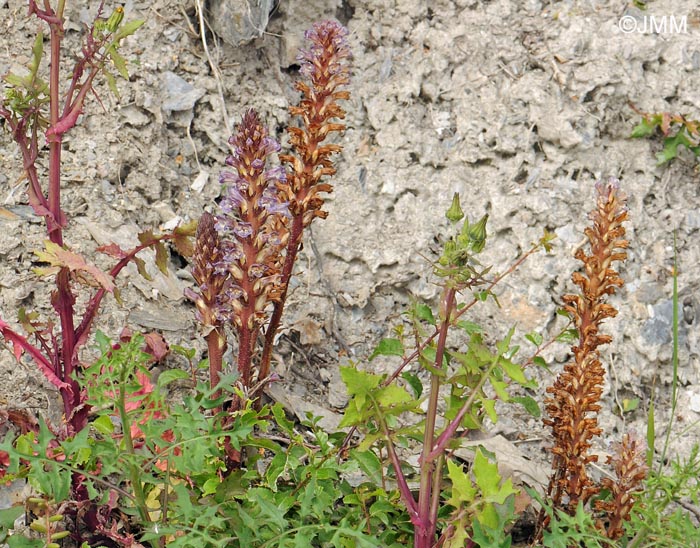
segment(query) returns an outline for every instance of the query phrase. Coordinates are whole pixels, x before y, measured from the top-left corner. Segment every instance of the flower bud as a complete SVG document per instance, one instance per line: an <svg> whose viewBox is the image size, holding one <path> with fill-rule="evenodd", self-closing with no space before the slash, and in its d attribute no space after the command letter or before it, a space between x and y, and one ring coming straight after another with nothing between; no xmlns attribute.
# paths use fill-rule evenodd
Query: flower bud
<svg viewBox="0 0 700 548"><path fill-rule="evenodd" d="M486 225L489 215L485 214L477 223L471 225L468 230L468 235L473 252L478 253L482 251L485 245L487 234L486 229Z"/></svg>
<svg viewBox="0 0 700 548"><path fill-rule="evenodd" d="M455 223L462 219L464 215L463 211L460 205L459 193L454 193L451 206L447 211L445 215L450 222Z"/></svg>
<svg viewBox="0 0 700 548"><path fill-rule="evenodd" d="M124 17L124 9L122 6L118 6L113 12L107 20L105 25L107 31L112 33L116 31L122 21Z"/></svg>

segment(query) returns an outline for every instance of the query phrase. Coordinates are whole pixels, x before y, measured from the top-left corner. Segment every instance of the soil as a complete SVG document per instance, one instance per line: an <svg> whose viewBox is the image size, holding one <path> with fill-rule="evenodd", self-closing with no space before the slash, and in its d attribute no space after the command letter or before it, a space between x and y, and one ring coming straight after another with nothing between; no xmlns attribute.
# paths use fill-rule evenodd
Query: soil
<svg viewBox="0 0 700 548"><path fill-rule="evenodd" d="M674 256L680 270L679 399L674 453L684 455L700 437L700 375L698 314L700 202L698 160L684 148L669 165L656 165L661 139L631 140L630 133L641 117L634 111L680 113L692 119L700 118L700 10L694 0L655 0L644 10L627 1L447 0L284 0L274 7L264 30L255 24L234 29L252 39L225 42L208 28L202 37L195 1L127 1L127 18L145 18L145 25L125 41L122 52L129 61L130 82L119 80L119 100L101 83L76 128L65 138L64 207L70 219L66 242L104 268L110 263L94 249L113 240L127 249L144 229L169 227L215 209L220 190L218 174L228 153L227 138L245 109L255 107L277 137L283 139L298 70L295 57L305 29L321 18L334 17L348 26L354 55L354 71L345 132L326 220L316 222L308 233L289 299L276 357L282 380L270 393L299 415L310 410L336 425L346 401L338 367L349 360L386 373L396 362L366 359L375 344L401 322L401 315L415 298L434 304L439 293L429 265L448 226L443 214L454 192L459 192L470 219L489 213L489 241L482 260L501 272L548 229L559 235L553 253L536 255L497 288L501 309L491 304L477 308L469 319L484 325L492 342L516 324L524 358L532 353L522 334L535 330L550 338L563 326L556 314L562 294L574 290L570 274L579 267L572 253L582 242L596 180L616 176L629 198L629 257L621 271L626 284L612 300L620 315L605 324L614 341L602 350L608 377L600 419L604 432L596 448L602 454L629 428L644 434L649 403L654 399L660 440L670 419L672 291ZM0 134L0 315L13 324L20 308L49 311L47 284L29 272L45 236L43 225L28 206L19 157L7 131ZM122 305L108 298L98 327L114 338L123 328L160 331L168 342L204 348L192 305L183 298L183 289L191 283L184 261L172 260L171 275L146 282L130 269L120 281ZM505 440L502 460L519 479L536 486L546 481L548 433L539 420L508 408L492 432ZM57 396L29 363L18 366L10 351L0 351L0 402L60 419ZM25 1L0 1L0 73L18 70L29 62L37 21L27 18ZM69 3L66 45L75 44L96 3ZM554 345L544 355L556 373L569 356L566 345ZM554 380L545 370L531 370L544 387ZM222 4L235 11L246 5L234 1ZM174 357L167 366L185 366Z"/></svg>

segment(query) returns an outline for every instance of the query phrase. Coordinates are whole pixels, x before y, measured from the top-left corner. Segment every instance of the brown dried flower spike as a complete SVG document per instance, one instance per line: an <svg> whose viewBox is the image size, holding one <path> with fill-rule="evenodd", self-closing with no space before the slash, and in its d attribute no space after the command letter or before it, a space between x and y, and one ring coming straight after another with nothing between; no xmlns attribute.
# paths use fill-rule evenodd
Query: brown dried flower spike
<svg viewBox="0 0 700 548"><path fill-rule="evenodd" d="M583 263L583 272L573 273L572 280L581 290L581 295L564 295L563 300L579 332L579 342L572 347L574 361L566 366L553 385L546 390L552 396L546 400L546 410L550 418L544 420L544 424L552 428L554 443L553 475L548 488L553 506L573 514L579 502L585 503L601 489L591 481L587 474L587 464L597 461L597 456L589 454L592 438L602 433L595 414L599 411L605 372L599 359L598 347L611 341L611 336L598 333L604 319L616 316L618 310L604 301L624 284L612 262L625 260L628 241L624 239L625 230L622 224L627 218L624 197L620 193L618 180L612 178L605 182L601 181L596 184L597 208L589 215L593 225L584 230L590 246L590 255L579 249L574 256Z"/></svg>
<svg viewBox="0 0 700 548"><path fill-rule="evenodd" d="M600 525L601 529L605 529L608 538L615 540L621 538L624 533L623 524L630 519L631 510L634 503L634 495L643 491L642 485L647 476L649 470L646 461L646 446L636 435L627 433L621 443L616 444L615 454L609 457L607 463L612 464L615 472L616 479L604 478L600 485L610 491L610 500L602 501L596 501L594 505L596 510L603 513L605 517L604 523Z"/></svg>

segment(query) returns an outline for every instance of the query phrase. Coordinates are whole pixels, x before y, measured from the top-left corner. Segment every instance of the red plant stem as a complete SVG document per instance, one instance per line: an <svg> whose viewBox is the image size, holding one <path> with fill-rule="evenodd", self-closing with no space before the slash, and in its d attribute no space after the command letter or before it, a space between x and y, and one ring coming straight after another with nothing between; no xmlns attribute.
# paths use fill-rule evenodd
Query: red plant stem
<svg viewBox="0 0 700 548"><path fill-rule="evenodd" d="M379 418L382 430L387 440L387 449L389 457L395 472L398 487L400 495L408 511L411 521L416 529L420 530L425 528L425 524L421 520L415 500L401 468L401 464L392 441L391 436L386 423L380 413L376 414Z"/></svg>
<svg viewBox="0 0 700 548"><path fill-rule="evenodd" d="M428 456L431 460L437 458L445 449L450 441L454 436L462 420L471 407L476 397L482 389L486 382L489 378L493 368L497 365L499 360L497 358L482 375L477 385L473 387L470 395L464 403L453 420L448 425L438 438L435 446Z"/></svg>
<svg viewBox="0 0 700 548"><path fill-rule="evenodd" d="M73 426L73 412L80 404L80 390L77 380L73 378L75 334L74 321L74 305L75 299L70 284L70 271L63 267L56 275L56 284L57 294L54 305L59 315L61 330L61 354L58 360L56 373L59 378L70 385L70 390L60 389L66 418ZM47 219L47 230L49 239L58 245L63 246L62 228L64 224L64 217L61 208L61 139L59 134L49 139L49 174L48 203L50 215ZM63 3L59 1L59 13L54 14L55 20L49 22L51 38L49 94L50 93L49 115L51 128L59 124L61 42L63 35Z"/></svg>
<svg viewBox="0 0 700 548"><path fill-rule="evenodd" d="M423 350L429 345L440 332L439 328L435 328L434 332L417 347L415 351L403 359L401 363L388 378L382 382L381 386L387 386L399 376L405 367L418 357ZM486 291L490 291L506 277L514 272L526 259L540 248L540 244L535 244L503 273L499 275L487 286ZM452 319L453 322L457 320L475 305L479 300L475 298L457 311ZM356 425L350 428L341 446L341 453L347 446L357 430Z"/></svg>
<svg viewBox="0 0 700 548"><path fill-rule="evenodd" d="M299 250L304 228L303 221L303 212L296 215L293 219L286 251L286 255L281 277L281 292L279 300L275 303L272 315L266 331L263 351L258 378L263 379L267 378L269 374L272 350L275 336L281 321L289 285L297 255Z"/></svg>
<svg viewBox="0 0 700 548"><path fill-rule="evenodd" d="M221 327L214 327L206 337L208 350L210 383L212 388L216 387L219 384L222 370L222 365L223 355L226 349L227 343ZM213 398L218 398L220 395L220 391L216 391Z"/></svg>
<svg viewBox="0 0 700 548"><path fill-rule="evenodd" d="M251 382L251 363L252 357L251 344L253 341L251 331L247 324L247 318L246 320L239 330L239 344L237 368L240 375L240 381L243 387L247 389L250 387ZM245 320L245 315L241 317Z"/></svg>
<svg viewBox="0 0 700 548"><path fill-rule="evenodd" d="M429 458L433 449L439 398L440 378L436 373L431 373L431 379L430 392L424 432L423 447L420 463L420 482L418 507L419 519L426 526L421 530L417 530L414 539L414 548L429 548L433 545L436 527L436 516L431 516L431 508L433 480L436 469L434 459ZM446 342L451 320L450 316L456 304L456 290L450 286L445 292L442 306L444 313L439 332L434 365L435 369L442 369Z"/></svg>

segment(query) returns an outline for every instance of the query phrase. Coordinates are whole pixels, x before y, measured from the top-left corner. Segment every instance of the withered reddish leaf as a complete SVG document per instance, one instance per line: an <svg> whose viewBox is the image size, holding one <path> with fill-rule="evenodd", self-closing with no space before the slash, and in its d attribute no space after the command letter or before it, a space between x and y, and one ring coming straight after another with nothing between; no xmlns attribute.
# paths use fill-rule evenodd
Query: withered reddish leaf
<svg viewBox="0 0 700 548"><path fill-rule="evenodd" d="M159 238L153 234L152 230L148 230L138 234L138 239L141 244L145 246L149 246L160 240Z"/></svg>
<svg viewBox="0 0 700 548"><path fill-rule="evenodd" d="M111 243L108 245L97 247L97 251L118 259L121 259L127 256L127 252L121 249L121 247L115 243Z"/></svg>
<svg viewBox="0 0 700 548"><path fill-rule="evenodd" d="M144 336L146 347L145 351L149 354L152 355L156 362L160 361L168 354L169 350L168 346L162 335L156 332L150 332Z"/></svg>
<svg viewBox="0 0 700 548"><path fill-rule="evenodd" d="M146 266L144 260L136 256L133 259L137 267L139 274L145 279L152 282L152 278L147 271Z"/></svg>
<svg viewBox="0 0 700 548"><path fill-rule="evenodd" d="M156 255L155 260L156 265L163 274L167 276L168 274L167 263L168 257L168 253L166 248L162 241L160 241L155 244L155 251Z"/></svg>
<svg viewBox="0 0 700 548"><path fill-rule="evenodd" d="M184 257L191 257L194 252L194 247L193 238L196 232L197 226L197 220L193 220L185 224L178 226L173 232L173 242L178 252Z"/></svg>
<svg viewBox="0 0 700 548"><path fill-rule="evenodd" d="M34 252L39 260L50 264L51 268L41 268L35 269L35 272L42 274L52 270L56 270L62 268L68 268L71 272L85 273L89 275L101 286L106 290L110 292L114 291L114 283L111 276L102 271L94 265L87 263L82 256L66 249L51 241L45 241L45 251L35 250Z"/></svg>
<svg viewBox="0 0 700 548"><path fill-rule="evenodd" d="M13 341L13 352L15 359L19 362L20 362L22 354L23 354L23 349L22 345L18 342L17 341Z"/></svg>

